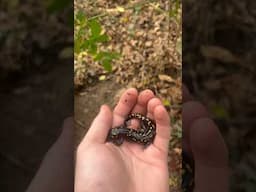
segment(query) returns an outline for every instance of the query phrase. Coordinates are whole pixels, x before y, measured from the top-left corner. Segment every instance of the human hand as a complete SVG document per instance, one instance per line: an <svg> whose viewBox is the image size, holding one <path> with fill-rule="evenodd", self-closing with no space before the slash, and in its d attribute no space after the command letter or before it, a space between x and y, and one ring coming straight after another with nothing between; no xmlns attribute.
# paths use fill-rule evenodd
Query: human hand
<svg viewBox="0 0 256 192"><path fill-rule="evenodd" d="M86 135L78 147L75 172L75 192L98 192L102 191L107 192L109 191L114 192L139 192L144 191L151 192L159 191L164 192L168 192L168 166L167 162L168 152L168 147L170 135L170 123L169 116L167 112L159 99L155 98L154 94L149 90L142 91L138 96L137 90L132 88L125 91L118 103L113 112L107 106L103 105L99 113L93 122ZM117 146L112 143L106 142L107 135L110 129L123 123L125 119L131 113L137 112L147 116L156 121L156 136L153 143L146 148L136 143L124 142L121 146Z"/></svg>
<svg viewBox="0 0 256 192"><path fill-rule="evenodd" d="M61 134L45 155L43 160L35 176L32 180L26 192L68 192L73 191L74 187L74 175L73 156L74 158L73 151L73 131L74 127L73 122L73 118L69 118L65 119L63 125Z"/></svg>
<svg viewBox="0 0 256 192"><path fill-rule="evenodd" d="M194 162L195 166L195 192L225 192L229 191L228 188L229 181L228 160L228 151L223 139L216 125L211 119L209 114L204 106L200 103L194 100L192 96L189 92L187 88L183 86L183 108L182 112L183 128L183 137L182 141L183 149Z"/></svg>

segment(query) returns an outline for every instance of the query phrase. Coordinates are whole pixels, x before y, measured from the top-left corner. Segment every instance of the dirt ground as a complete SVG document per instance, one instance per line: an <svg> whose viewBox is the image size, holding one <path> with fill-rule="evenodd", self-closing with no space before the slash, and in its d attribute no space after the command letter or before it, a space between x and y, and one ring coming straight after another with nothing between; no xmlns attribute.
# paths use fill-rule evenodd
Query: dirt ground
<svg viewBox="0 0 256 192"><path fill-rule="evenodd" d="M121 93L123 89L121 85L116 83L111 78L110 80L101 82L92 87L88 87L88 88L80 92L74 97L75 121L75 133L76 137L75 140L77 145L81 140L90 126L91 123L97 114L101 105L106 104L112 107L116 104L114 98Z"/></svg>

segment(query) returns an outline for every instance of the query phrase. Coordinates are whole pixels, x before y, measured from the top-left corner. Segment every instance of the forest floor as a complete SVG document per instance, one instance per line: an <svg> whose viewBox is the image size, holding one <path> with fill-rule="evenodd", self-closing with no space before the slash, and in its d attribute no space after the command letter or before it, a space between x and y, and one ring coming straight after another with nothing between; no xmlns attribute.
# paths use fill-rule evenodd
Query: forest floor
<svg viewBox="0 0 256 192"><path fill-rule="evenodd" d="M255 65L256 59L256 25L255 27L256 16L255 11L256 5L255 1L246 0L238 2L236 1L217 1L213 0L201 1L192 0L190 1L183 1L183 42L182 69L183 81L198 100L205 104L218 126L228 147L229 151L231 178L230 191L238 192L243 191L255 191L256 187L256 166L255 161L256 157L255 140L256 134L255 130L256 100L255 77L256 69Z"/></svg>
<svg viewBox="0 0 256 192"><path fill-rule="evenodd" d="M118 53L120 57L112 61L112 72L107 72L99 62L95 62L91 56L82 51L75 55L75 86L77 91L75 97L76 142L79 142L86 132L90 124L97 113L101 104L109 104L112 108L116 103L121 94L127 87L134 87L139 90L150 89L162 100L170 115L173 129L173 138L170 144L169 154L170 184L171 192L180 191L181 173L181 89L181 6L178 2L171 4L171 1L113 1L101 0L91 1L75 0L75 13L83 12L90 21L90 18L97 19L103 29L103 33L109 37L109 41L100 45L100 49Z"/></svg>
<svg viewBox="0 0 256 192"><path fill-rule="evenodd" d="M172 119L173 137L169 150L170 164L170 187L172 191L179 191L180 176L181 126L181 68L183 68L183 80L199 100L206 104L218 124L230 151L230 162L233 173L231 180L232 191L255 191L256 176L255 171L255 120L256 92L253 88L256 70L255 63L256 59L255 20L256 3L249 0L237 2L209 0L194 1L183 1L183 49L181 45L181 6L179 1L130 0L75 0L75 11L83 11L88 18L96 18L102 26L104 32L109 37L109 41L101 44L100 49L119 53L121 57L111 62L113 72L107 72L99 62L94 62L91 57L83 53L75 55L75 87L76 143L79 143L97 112L101 103L106 103L113 107L124 89L131 87L135 87L141 90L148 88L152 89L165 105ZM58 57L64 46L73 46L73 28L65 22L65 14L59 18L47 15L44 2L28 0L24 3L17 1L2 1L0 5L6 8L0 18L1 26L1 49L0 60L5 62L0 63L1 92L0 96L2 124L0 156L1 172L1 190L6 191L24 191L35 173L45 153L59 134L61 124L64 118L69 115L72 108L73 89L70 83L72 78L70 72L73 68L71 59L67 60ZM47 104L42 108L42 102ZM183 53L181 63L181 49ZM59 84L65 85L60 88Z"/></svg>

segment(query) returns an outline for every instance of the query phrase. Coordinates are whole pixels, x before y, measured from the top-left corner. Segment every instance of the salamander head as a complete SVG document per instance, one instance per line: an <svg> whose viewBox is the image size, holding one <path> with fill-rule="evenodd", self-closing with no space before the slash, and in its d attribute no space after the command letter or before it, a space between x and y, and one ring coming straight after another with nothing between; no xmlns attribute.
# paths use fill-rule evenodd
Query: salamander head
<svg viewBox="0 0 256 192"><path fill-rule="evenodd" d="M127 134L128 130L126 127L122 126L120 126L110 129L108 136L109 139L113 140L118 139L122 137L126 134Z"/></svg>
<svg viewBox="0 0 256 192"><path fill-rule="evenodd" d="M118 139L120 136L120 132L118 128L112 128L109 133L110 138L113 139Z"/></svg>
<svg viewBox="0 0 256 192"><path fill-rule="evenodd" d="M119 146L120 145L123 143L124 139L122 133L127 131L124 130L126 129L120 128L122 127L118 127L116 128L112 128L109 132L107 139L107 141L110 141Z"/></svg>

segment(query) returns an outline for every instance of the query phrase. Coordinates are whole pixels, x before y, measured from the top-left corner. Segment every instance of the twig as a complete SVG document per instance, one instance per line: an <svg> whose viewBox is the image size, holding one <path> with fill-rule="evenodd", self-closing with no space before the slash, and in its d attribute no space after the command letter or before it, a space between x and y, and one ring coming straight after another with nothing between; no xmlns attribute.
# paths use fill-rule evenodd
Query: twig
<svg viewBox="0 0 256 192"><path fill-rule="evenodd" d="M75 123L79 125L79 126L84 128L85 126L81 121L77 120L75 120Z"/></svg>
<svg viewBox="0 0 256 192"><path fill-rule="evenodd" d="M160 8L155 6L153 3L149 3L150 6L153 7L153 8L161 13L166 14L168 17L169 19L169 11L171 10L164 10Z"/></svg>
<svg viewBox="0 0 256 192"><path fill-rule="evenodd" d="M144 5L144 6L148 4L153 4L151 3L155 1L153 0L146 0L136 3L134 3L134 4L123 7L125 10L133 9L133 8L137 6L141 6ZM107 13L104 13L90 17L89 19L88 17L88 21L99 18L104 17L110 14L111 13L105 12ZM163 11L162 8L161 11Z"/></svg>

